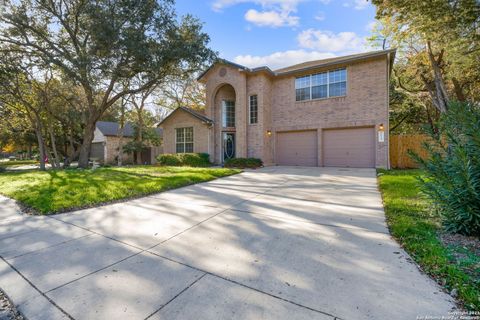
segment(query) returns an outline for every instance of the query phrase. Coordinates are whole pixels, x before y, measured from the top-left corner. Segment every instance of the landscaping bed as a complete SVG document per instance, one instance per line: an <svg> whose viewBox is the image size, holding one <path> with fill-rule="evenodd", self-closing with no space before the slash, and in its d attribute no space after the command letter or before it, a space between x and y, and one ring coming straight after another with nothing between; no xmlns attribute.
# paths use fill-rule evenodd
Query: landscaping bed
<svg viewBox="0 0 480 320"><path fill-rule="evenodd" d="M26 211L38 214L50 214L107 203L124 199L129 199L207 181L241 172L239 170L219 168L164 167L154 166L132 166L130 167L120 167L100 168L93 170L86 170L78 169L16 172L6 172L0 174L0 193L18 201L25 207Z"/></svg>
<svg viewBox="0 0 480 320"><path fill-rule="evenodd" d="M467 309L480 311L480 241L476 238L450 234L443 232L441 226L441 222L437 214L431 210L431 204L421 195L416 177L423 174L422 170L379 170L379 185L382 193L388 225L393 236L405 249L422 269L431 276L441 285Z"/></svg>
<svg viewBox="0 0 480 320"><path fill-rule="evenodd" d="M0 292L0 320L23 320L24 318L16 309L14 306L1 289Z"/></svg>
<svg viewBox="0 0 480 320"><path fill-rule="evenodd" d="M35 165L39 163L38 161L34 160L16 160L12 161L0 161L0 167L5 167L3 168L11 167L15 167L29 165Z"/></svg>

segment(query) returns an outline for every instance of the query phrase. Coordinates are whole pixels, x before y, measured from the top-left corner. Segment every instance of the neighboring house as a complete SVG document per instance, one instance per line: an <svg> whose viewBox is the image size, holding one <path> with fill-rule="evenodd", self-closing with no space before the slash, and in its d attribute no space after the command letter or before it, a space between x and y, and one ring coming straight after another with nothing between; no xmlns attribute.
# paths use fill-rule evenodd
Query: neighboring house
<svg viewBox="0 0 480 320"><path fill-rule="evenodd" d="M206 109L205 116L182 107L176 110L159 124L164 131L164 153L201 152L209 153L212 160L219 164L232 157L259 157L267 165L359 167L389 167L389 143L388 139L389 121L389 78L396 50L384 50L303 63L273 71L266 67L252 69L221 59L204 72L198 79L206 85Z"/></svg>
<svg viewBox="0 0 480 320"><path fill-rule="evenodd" d="M120 144L120 131L119 124L115 122L97 121L90 153L90 158L105 164L117 164L118 149ZM162 153L162 146L151 146L143 152L141 154L142 163L147 164L153 164L156 162L155 157ZM133 127L130 123L126 123L123 129L122 145L125 146L128 142L133 140L134 136L134 131ZM133 154L123 153L122 164L133 164ZM160 138L162 138L162 130L158 127L156 130Z"/></svg>

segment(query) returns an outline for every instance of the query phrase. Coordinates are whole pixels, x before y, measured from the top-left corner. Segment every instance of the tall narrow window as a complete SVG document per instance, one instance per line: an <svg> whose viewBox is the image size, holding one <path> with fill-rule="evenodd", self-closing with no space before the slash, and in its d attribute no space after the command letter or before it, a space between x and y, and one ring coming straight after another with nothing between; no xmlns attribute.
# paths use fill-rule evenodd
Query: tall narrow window
<svg viewBox="0 0 480 320"><path fill-rule="evenodd" d="M222 103L222 121L223 127L235 127L235 101L223 100Z"/></svg>
<svg viewBox="0 0 480 320"><path fill-rule="evenodd" d="M250 124L254 124L258 123L258 99L257 95L252 95L250 96L249 109L249 122Z"/></svg>
<svg viewBox="0 0 480 320"><path fill-rule="evenodd" d="M347 80L346 68L334 70L295 78L296 101L300 101L333 97L346 96Z"/></svg>
<svg viewBox="0 0 480 320"><path fill-rule="evenodd" d="M310 100L311 99L310 94L310 75L308 76L296 78L295 82L296 94L296 101Z"/></svg>
<svg viewBox="0 0 480 320"><path fill-rule="evenodd" d="M330 71L329 74L329 97L342 96L346 95L346 70L344 69L337 69L339 70Z"/></svg>
<svg viewBox="0 0 480 320"><path fill-rule="evenodd" d="M312 88L312 99L325 98L329 97L328 96L328 77L327 73L319 73L321 74L316 74L311 76Z"/></svg>
<svg viewBox="0 0 480 320"><path fill-rule="evenodd" d="M185 128L176 128L176 153L192 153L193 151L193 127L189 127Z"/></svg>

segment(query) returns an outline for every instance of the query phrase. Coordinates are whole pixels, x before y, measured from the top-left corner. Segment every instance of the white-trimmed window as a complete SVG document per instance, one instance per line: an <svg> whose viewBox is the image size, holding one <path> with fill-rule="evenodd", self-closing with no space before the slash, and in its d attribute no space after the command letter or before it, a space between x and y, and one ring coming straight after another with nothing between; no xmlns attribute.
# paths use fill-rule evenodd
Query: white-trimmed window
<svg viewBox="0 0 480 320"><path fill-rule="evenodd" d="M249 124L257 124L258 122L258 99L257 95L251 95L249 99Z"/></svg>
<svg viewBox="0 0 480 320"><path fill-rule="evenodd" d="M334 70L295 78L296 101L300 101L333 97L344 96L346 95L347 81L347 77L346 68Z"/></svg>
<svg viewBox="0 0 480 320"><path fill-rule="evenodd" d="M175 129L176 133L176 153L193 153L193 127L187 127L185 128L177 128Z"/></svg>

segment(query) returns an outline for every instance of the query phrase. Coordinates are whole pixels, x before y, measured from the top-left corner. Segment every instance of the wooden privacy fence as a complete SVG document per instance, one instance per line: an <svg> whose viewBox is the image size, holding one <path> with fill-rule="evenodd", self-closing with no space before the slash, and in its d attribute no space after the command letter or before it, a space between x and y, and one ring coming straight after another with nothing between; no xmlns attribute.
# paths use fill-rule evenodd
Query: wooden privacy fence
<svg viewBox="0 0 480 320"><path fill-rule="evenodd" d="M426 152L423 147L423 143L430 138L426 135L415 134L417 135L390 135L390 163L392 168L418 168L418 164L411 158L408 151L411 150L421 156L419 157L425 158L428 156Z"/></svg>

